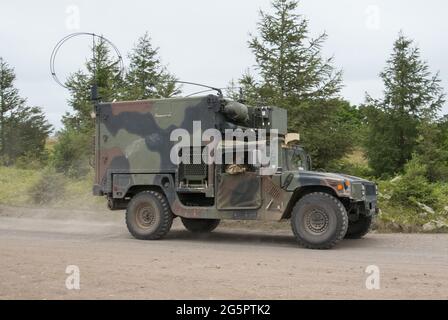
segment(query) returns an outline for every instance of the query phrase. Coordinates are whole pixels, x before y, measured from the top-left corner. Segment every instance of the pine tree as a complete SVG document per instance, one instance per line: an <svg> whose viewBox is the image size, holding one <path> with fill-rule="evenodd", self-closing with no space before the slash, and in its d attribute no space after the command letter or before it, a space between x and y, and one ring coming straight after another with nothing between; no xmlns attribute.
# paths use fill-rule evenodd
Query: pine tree
<svg viewBox="0 0 448 320"><path fill-rule="evenodd" d="M255 56L257 67L263 80L261 85L267 100L274 103L279 99L282 103L286 99L291 99L291 102L298 102L313 99L325 99L336 96L341 88L342 76L340 71L336 71L332 65L333 58L324 59L321 54L323 44L327 38L327 33L319 34L316 39L310 38L307 19L296 13L299 3L295 0L274 0L272 4L275 13L270 14L260 11L261 20L258 24L259 37L253 36L249 42L249 46Z"/></svg>
<svg viewBox="0 0 448 320"><path fill-rule="evenodd" d="M448 118L443 118L436 122L423 122L419 127L419 135L417 142L416 150L413 157L417 157L421 162L425 164L427 168L426 177L430 182L448 182Z"/></svg>
<svg viewBox="0 0 448 320"><path fill-rule="evenodd" d="M259 92L259 86L254 77L248 69L237 82L233 80L230 82L226 90L227 96L233 100L238 101L243 100L241 101L250 105L255 106L262 104Z"/></svg>
<svg viewBox="0 0 448 320"><path fill-rule="evenodd" d="M45 147L45 142L52 130L52 129L40 107L30 107L26 105L26 99L20 97L18 89L14 87L14 83L16 76L13 69L0 57L0 156L1 162L5 165L11 165L19 158L24 156L29 157L33 160L38 159L43 155Z"/></svg>
<svg viewBox="0 0 448 320"><path fill-rule="evenodd" d="M25 158L21 161L25 163L25 167L27 161L44 160L47 156L45 152L45 147L46 141L52 131L52 127L47 120L44 113L40 107L32 107L23 105L13 111L10 116L6 121L5 127L6 141L8 142L5 146L5 154L7 154L11 162L10 164L20 158Z"/></svg>
<svg viewBox="0 0 448 320"><path fill-rule="evenodd" d="M58 172L63 172L69 176L78 177L87 173L89 169L89 158L92 154L92 140L94 121L90 118L93 110L93 104L91 100L91 89L93 84L97 84L100 101L129 100L168 97L178 94L179 90L174 81L175 77L167 72L165 67L161 66L157 49L153 49L151 45L149 35L145 34L140 40L130 55L130 68L124 79L117 61L112 56L106 42L101 39L96 43L93 57L86 64L86 71L79 71L70 76L66 84L70 91L71 96L68 103L75 111L71 114L66 114L63 119L64 129L58 133L58 142L55 146L53 162Z"/></svg>
<svg viewBox="0 0 448 320"><path fill-rule="evenodd" d="M255 103L259 105L274 105L288 109L288 124L290 132L300 132L303 146L313 155L314 164L318 168L327 168L330 163L346 154L352 146L352 140L346 138L352 133L352 128L347 124L340 121L346 112L347 102L337 98L342 86L342 73L333 67L333 58L324 58L321 53L323 44L327 38L327 34L323 33L314 38L310 37L307 19L296 13L299 3L295 0L274 0L272 3L273 13L260 12L261 19L258 25L258 36L251 35L249 42L249 47L255 55L257 75L253 76L246 74L240 79L239 84L244 90L244 98L250 103Z"/></svg>
<svg viewBox="0 0 448 320"><path fill-rule="evenodd" d="M129 55L130 63L129 71L126 75L126 85L124 98L128 100L135 100L153 98L167 98L180 93L179 89L175 82L176 80L175 76L171 74L167 71L166 67L162 66L158 53L158 48L153 48L149 34L145 33L142 37L139 38L137 44Z"/></svg>
<svg viewBox="0 0 448 320"><path fill-rule="evenodd" d="M70 76L65 84L69 89L71 96L69 99L69 105L73 108L74 113L65 115L63 120L64 126L90 133L93 129L94 123L91 118L91 114L93 110L91 91L93 85L97 85L99 98L102 101L112 101L119 98L123 85L122 75L119 66L117 58L112 57L110 50L106 41L100 38L95 45L92 58L86 62L86 71L79 71Z"/></svg>
<svg viewBox="0 0 448 320"><path fill-rule="evenodd" d="M0 56L0 157L3 158L5 157L6 139L6 122L11 111L20 107L24 105L26 101L22 98L19 95L18 89L14 87L14 82L16 78L14 71Z"/></svg>
<svg viewBox="0 0 448 320"><path fill-rule="evenodd" d="M367 122L369 127L366 146L369 162L377 175L390 175L401 171L406 163L410 160L417 145L419 134L419 129L424 122L429 123L435 120L438 112L443 105L445 98L438 74L432 75L426 62L422 60L419 48L415 46L413 42L401 33L394 44L393 52L383 72L379 73L385 87L383 99L374 99L367 95Z"/></svg>
<svg viewBox="0 0 448 320"><path fill-rule="evenodd" d="M53 164L57 171L73 177L79 177L88 173L90 167L89 160L93 154L92 141L94 126L94 121L91 116L93 111L92 92L92 88L95 84L97 88L98 96L99 101L109 102L120 99L124 85L122 77L122 70L120 70L118 58L111 55L110 49L106 41L100 38L95 44L93 48L93 55L86 63L86 71L80 70L69 77L66 83L71 95L68 101L74 112L65 114L62 121L65 127L58 132L58 143L55 145L53 155Z"/></svg>

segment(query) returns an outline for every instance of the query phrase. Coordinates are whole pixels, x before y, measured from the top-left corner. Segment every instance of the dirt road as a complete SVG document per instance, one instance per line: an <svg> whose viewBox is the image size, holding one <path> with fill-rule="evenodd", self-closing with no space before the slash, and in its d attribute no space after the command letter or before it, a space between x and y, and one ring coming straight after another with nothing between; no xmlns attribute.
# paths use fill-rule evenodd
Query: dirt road
<svg viewBox="0 0 448 320"><path fill-rule="evenodd" d="M192 235L176 223L173 229L165 240L152 242L138 241L131 238L124 225L121 213L104 213L66 212L39 210L0 208L0 299L18 299L22 298L43 299L120 299L124 298L151 299L312 299L350 299L355 298L372 299L427 298L448 299L448 235L406 235L402 234L386 235L372 234L361 240L345 240L332 251L315 251L298 248L290 231L251 231L228 228L219 228L212 234L205 236ZM80 271L80 290L67 290L65 284L67 276L65 272L68 265L77 265ZM380 274L380 290L367 290L365 283L368 275L365 271L369 265L379 266Z"/></svg>

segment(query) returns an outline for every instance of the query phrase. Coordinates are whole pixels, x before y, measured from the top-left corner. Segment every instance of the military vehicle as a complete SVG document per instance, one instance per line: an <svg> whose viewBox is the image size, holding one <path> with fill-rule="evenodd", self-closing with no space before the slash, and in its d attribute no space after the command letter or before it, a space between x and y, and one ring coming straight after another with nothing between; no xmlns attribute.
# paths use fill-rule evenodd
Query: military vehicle
<svg viewBox="0 0 448 320"><path fill-rule="evenodd" d="M293 232L299 244L310 249L329 249L344 238L360 238L367 233L377 210L377 187L373 182L346 175L311 171L311 159L297 143L297 134L287 134L287 111L277 107L254 107L216 95L211 94L206 96L107 103L97 103L94 110L96 126L95 143L95 183L93 189L94 195L107 197L110 210L126 210L126 223L129 231L136 239L149 240L161 239L168 233L175 218L179 217L186 229L194 233L212 232L223 219L237 220L265 220L276 221L290 219ZM214 129L223 134L219 147L223 156L233 152L236 141L226 141L224 133L227 129L250 129L258 135L263 128L267 133L263 142L272 145L272 133L276 130L278 145L278 166L270 175L260 174L264 166L247 164L250 141L242 141L245 156L233 164L206 163L201 156L201 150L211 141L201 141L200 146L180 148L179 154L197 160L174 163L169 156L177 142L171 139L170 134L177 128L194 135L194 122L201 123L201 130Z"/></svg>

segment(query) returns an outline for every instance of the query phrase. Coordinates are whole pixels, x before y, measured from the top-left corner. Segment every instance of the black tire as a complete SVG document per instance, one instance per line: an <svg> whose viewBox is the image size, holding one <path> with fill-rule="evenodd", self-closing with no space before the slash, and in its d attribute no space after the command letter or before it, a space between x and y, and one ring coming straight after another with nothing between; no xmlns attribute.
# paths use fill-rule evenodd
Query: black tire
<svg viewBox="0 0 448 320"><path fill-rule="evenodd" d="M143 191L134 196L128 204L126 214L126 224L129 231L136 239L143 240L157 240L163 238L169 231L172 225L173 216L168 203L164 195L155 191Z"/></svg>
<svg viewBox="0 0 448 320"><path fill-rule="evenodd" d="M195 233L207 233L211 232L217 228L220 222L220 220L216 219L191 219L185 218L181 218L183 224L188 231Z"/></svg>
<svg viewBox="0 0 448 320"><path fill-rule="evenodd" d="M300 245L306 248L313 249L329 249L335 246L339 241L343 239L347 231L348 225L348 217L346 209L338 199L329 194L321 192L316 192L305 195L297 202L293 209L291 220L292 229L295 236Z"/></svg>
<svg viewBox="0 0 448 320"><path fill-rule="evenodd" d="M363 237L370 231L373 220L372 216L366 216L360 215L358 220L356 221L350 221L349 223L347 232L345 238L350 239L360 239Z"/></svg>

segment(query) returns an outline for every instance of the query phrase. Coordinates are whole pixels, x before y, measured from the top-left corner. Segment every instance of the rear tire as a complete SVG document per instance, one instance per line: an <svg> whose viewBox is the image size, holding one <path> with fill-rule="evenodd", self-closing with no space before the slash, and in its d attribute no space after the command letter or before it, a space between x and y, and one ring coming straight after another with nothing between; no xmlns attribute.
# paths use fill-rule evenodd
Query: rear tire
<svg viewBox="0 0 448 320"><path fill-rule="evenodd" d="M129 231L136 239L143 240L155 240L163 238L169 231L172 225L173 216L168 203L164 195L155 191L142 191L132 198L128 205L126 213L126 224Z"/></svg>
<svg viewBox="0 0 448 320"><path fill-rule="evenodd" d="M348 216L345 208L341 202L336 198L329 194L321 192L314 192L306 195L299 200L293 209L291 220L292 229L295 236L300 245L306 248L313 249L329 249L335 246L339 241L343 239L347 231L348 225Z"/></svg>
<svg viewBox="0 0 448 320"><path fill-rule="evenodd" d="M353 222L350 222L348 228L345 238L350 239L360 239L363 237L370 231L373 220L372 216L366 216L360 215L358 220Z"/></svg>
<svg viewBox="0 0 448 320"><path fill-rule="evenodd" d="M211 232L217 228L220 222L220 220L216 219L195 219L183 218L182 216L181 220L186 229L193 233L207 233Z"/></svg>

